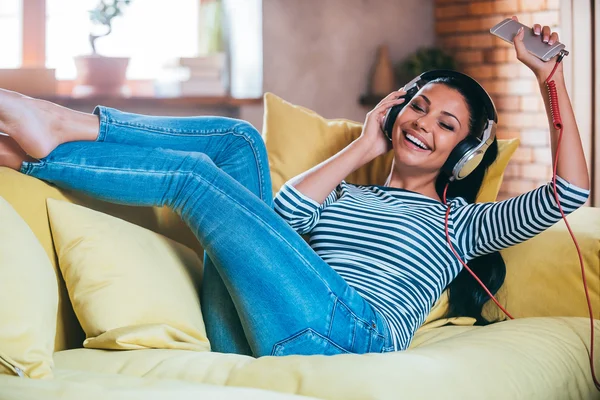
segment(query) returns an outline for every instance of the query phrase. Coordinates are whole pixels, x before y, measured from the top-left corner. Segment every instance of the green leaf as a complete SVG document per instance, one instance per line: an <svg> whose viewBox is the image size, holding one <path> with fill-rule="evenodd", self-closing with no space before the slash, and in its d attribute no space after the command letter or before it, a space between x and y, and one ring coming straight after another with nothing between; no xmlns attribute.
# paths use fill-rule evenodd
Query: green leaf
<svg viewBox="0 0 600 400"><path fill-rule="evenodd" d="M430 47L428 48L420 48L401 62L395 65L395 71L398 82L407 82L417 76L426 71L436 69L449 69L453 70L457 67L453 57L445 53L441 49L434 47Z"/></svg>

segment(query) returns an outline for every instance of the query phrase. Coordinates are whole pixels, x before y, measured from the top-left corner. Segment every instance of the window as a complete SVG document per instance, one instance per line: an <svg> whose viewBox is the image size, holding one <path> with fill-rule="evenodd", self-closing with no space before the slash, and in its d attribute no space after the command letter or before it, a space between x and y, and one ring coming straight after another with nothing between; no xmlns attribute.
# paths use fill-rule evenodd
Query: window
<svg viewBox="0 0 600 400"><path fill-rule="evenodd" d="M100 34L103 27L93 25L89 19L88 10L95 8L99 0L0 0L0 37L10 39L0 41L0 68L43 67L56 69L56 78L65 81L74 80L76 73L73 58L78 55L90 54L89 32ZM178 57L196 57L202 45L199 35L200 27L200 5L204 0L134 0L124 10L123 14L113 20L113 29L110 35L96 40L97 53L105 56L130 57L128 80L153 80L159 77L164 64ZM227 32L227 51L229 55L231 94L235 97L261 97L262 90L262 0L222 0L225 12L224 28Z"/></svg>
<svg viewBox="0 0 600 400"><path fill-rule="evenodd" d="M128 79L152 79L157 77L162 67L167 61L176 57L192 57L198 54L198 0L180 0L168 2L161 0L136 0L124 9L123 15L116 17L113 21L113 29L111 34L96 41L97 52L103 56L130 57L128 72ZM94 8L99 0L47 0L46 63L47 68L55 68L57 79L75 79L74 56L92 53L88 38L91 29L98 34L103 33L103 27L93 25L89 20L88 11Z"/></svg>
<svg viewBox="0 0 600 400"><path fill-rule="evenodd" d="M0 0L0 38L5 38L0 41L0 54L3 54L0 58L0 68L20 68L22 55L21 14L21 0Z"/></svg>
<svg viewBox="0 0 600 400"><path fill-rule="evenodd" d="M124 14L113 20L113 33L96 41L99 54L110 56L131 56L128 79L150 79L156 77L161 67L167 60L177 57L198 55L198 0L178 0L167 4L162 0L138 0L131 3L125 10ZM89 20L88 11L94 8L99 0L46 0L46 67L56 69L57 79L73 79L75 75L74 56L91 53L88 36L91 29L100 34L101 27L95 26ZM0 40L0 68L21 68L23 55L22 14L23 2L29 2L34 8L39 0L0 0L0 37L12 40Z"/></svg>

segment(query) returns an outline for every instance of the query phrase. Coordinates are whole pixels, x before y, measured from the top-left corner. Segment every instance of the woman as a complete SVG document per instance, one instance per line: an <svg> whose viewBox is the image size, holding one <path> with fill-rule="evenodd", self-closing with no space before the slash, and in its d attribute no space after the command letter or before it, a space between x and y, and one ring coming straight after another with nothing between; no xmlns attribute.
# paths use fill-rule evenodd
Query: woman
<svg viewBox="0 0 600 400"><path fill-rule="evenodd" d="M138 206L171 206L193 230L206 252L202 305L213 350L256 355L323 354L382 352L405 349L437 298L449 283L454 313L478 314L485 299L468 278L455 280L462 266L445 243L442 189L448 179L439 172L454 147L469 134L477 134L481 124L481 102L458 81L444 80L426 84L401 112L394 123L391 143L381 132L382 119L389 108L403 103L402 91L394 92L368 113L361 136L335 156L287 183L276 196L274 213L266 153L259 134L248 123L224 118L168 118L140 116L100 107L92 114L84 114L10 92L0 92L0 130L11 136L0 138L0 164L68 189L78 190L104 200ZM505 202L472 204L486 168L494 159L498 148L494 143L473 175L450 185L451 203L450 232L454 245L466 262L488 258L495 266L486 278L496 291L503 279L503 263L497 251L538 234L560 219L550 184ZM558 193L566 213L582 205L589 195L589 179L576 123L566 92L561 64L555 74L565 133L562 146L564 156L557 165ZM349 173L393 148L395 161L385 186L355 186L342 181ZM545 63L528 54L522 44L522 32L514 39L518 58L534 72L541 85L555 63ZM537 25L533 28L546 41L557 41L559 35ZM299 234L311 232L310 246ZM557 132L551 128L554 153Z"/></svg>

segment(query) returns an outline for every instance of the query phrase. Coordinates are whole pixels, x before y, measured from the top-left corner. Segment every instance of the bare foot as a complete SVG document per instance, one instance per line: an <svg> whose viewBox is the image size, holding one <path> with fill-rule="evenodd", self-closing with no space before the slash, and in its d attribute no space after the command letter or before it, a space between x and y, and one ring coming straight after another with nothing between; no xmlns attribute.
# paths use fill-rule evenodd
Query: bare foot
<svg viewBox="0 0 600 400"><path fill-rule="evenodd" d="M59 143L52 130L52 115L40 109L35 99L25 96L15 92L4 90L0 90L0 131L5 133L12 137L25 152L30 155L37 158L42 158L49 154Z"/></svg>
<svg viewBox="0 0 600 400"><path fill-rule="evenodd" d="M35 161L34 159L28 156L25 152L11 137L0 135L0 167L7 167L19 171L23 162L26 161Z"/></svg>
<svg viewBox="0 0 600 400"><path fill-rule="evenodd" d="M0 89L0 131L10 136L28 154L37 159L46 157L52 150L62 143L78 140L95 140L98 134L98 118L94 115L77 112L47 101L35 99L12 91Z"/></svg>

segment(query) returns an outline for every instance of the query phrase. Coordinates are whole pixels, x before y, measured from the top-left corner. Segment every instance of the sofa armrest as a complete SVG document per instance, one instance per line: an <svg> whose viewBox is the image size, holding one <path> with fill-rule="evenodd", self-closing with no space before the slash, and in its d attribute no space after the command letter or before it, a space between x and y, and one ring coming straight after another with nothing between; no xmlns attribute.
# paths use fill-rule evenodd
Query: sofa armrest
<svg viewBox="0 0 600 400"><path fill-rule="evenodd" d="M564 221L560 221L548 230L525 242L506 249L501 252L506 264L507 272L505 283L498 293L498 299L515 318L538 316L569 316L588 317L588 309L583 287L580 264L574 244ZM585 265L585 273L595 318L600 318L600 208L583 207L570 214L567 218L581 249ZM484 316L489 320L501 320L506 318L502 312L493 302L489 301L484 307Z"/></svg>

